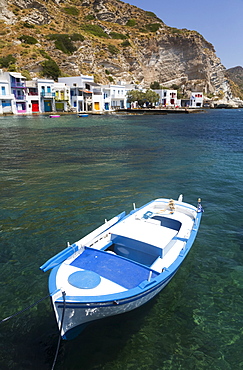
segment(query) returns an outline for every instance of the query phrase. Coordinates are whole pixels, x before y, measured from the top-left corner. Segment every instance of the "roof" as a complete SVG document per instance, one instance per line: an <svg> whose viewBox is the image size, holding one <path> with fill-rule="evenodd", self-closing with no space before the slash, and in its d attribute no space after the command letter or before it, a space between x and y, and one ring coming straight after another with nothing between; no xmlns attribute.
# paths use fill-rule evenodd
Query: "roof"
<svg viewBox="0 0 243 370"><path fill-rule="evenodd" d="M87 85L94 86L100 86L100 85L94 82L86 82Z"/></svg>
<svg viewBox="0 0 243 370"><path fill-rule="evenodd" d="M92 94L92 92L88 90L79 89L79 91L81 91L85 93L89 93Z"/></svg>
<svg viewBox="0 0 243 370"><path fill-rule="evenodd" d="M21 78L26 79L26 77L22 76L21 73L13 72L9 72L9 76L10 75L16 78Z"/></svg>

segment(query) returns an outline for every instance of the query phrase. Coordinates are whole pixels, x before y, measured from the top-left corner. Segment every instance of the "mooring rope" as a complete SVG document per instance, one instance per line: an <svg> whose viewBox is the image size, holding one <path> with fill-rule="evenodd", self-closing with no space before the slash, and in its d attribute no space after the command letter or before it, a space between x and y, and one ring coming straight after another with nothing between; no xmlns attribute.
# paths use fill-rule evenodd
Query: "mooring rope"
<svg viewBox="0 0 243 370"><path fill-rule="evenodd" d="M55 356L51 370L55 370L54 369L56 362L59 351L61 339L61 333L63 325L64 319L65 310L66 306L66 302L65 298L66 294L64 291L62 292L63 300L64 303L63 308L61 322L59 333L59 335L57 347L56 351Z"/></svg>
<svg viewBox="0 0 243 370"><path fill-rule="evenodd" d="M0 321L0 324L4 322L21 314L35 306L47 298L51 296L48 293L48 295L40 299L29 306L14 314L5 318Z"/></svg>

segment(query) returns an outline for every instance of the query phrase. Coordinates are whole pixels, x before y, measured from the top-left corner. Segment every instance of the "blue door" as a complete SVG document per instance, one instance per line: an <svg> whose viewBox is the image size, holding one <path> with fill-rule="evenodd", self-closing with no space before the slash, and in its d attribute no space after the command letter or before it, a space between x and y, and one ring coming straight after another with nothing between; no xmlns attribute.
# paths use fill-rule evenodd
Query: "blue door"
<svg viewBox="0 0 243 370"><path fill-rule="evenodd" d="M51 112L52 110L51 101L49 100L45 100L44 103L44 111L47 112Z"/></svg>

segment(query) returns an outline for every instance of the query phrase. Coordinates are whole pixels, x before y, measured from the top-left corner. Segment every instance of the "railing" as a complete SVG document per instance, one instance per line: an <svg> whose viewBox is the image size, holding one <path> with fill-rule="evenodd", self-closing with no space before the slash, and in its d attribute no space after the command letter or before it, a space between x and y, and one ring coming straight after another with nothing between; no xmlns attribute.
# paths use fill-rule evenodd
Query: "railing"
<svg viewBox="0 0 243 370"><path fill-rule="evenodd" d="M14 88L16 87L21 88L26 88L26 87L25 83L19 82L11 82L11 87Z"/></svg>
<svg viewBox="0 0 243 370"><path fill-rule="evenodd" d="M9 100L14 99L14 94L1 94L0 92L0 99Z"/></svg>
<svg viewBox="0 0 243 370"><path fill-rule="evenodd" d="M42 91L40 95L42 96L40 97L55 97L55 92L46 92Z"/></svg>
<svg viewBox="0 0 243 370"><path fill-rule="evenodd" d="M14 94L15 99L18 100L26 100L26 96L23 94L20 95Z"/></svg>
<svg viewBox="0 0 243 370"><path fill-rule="evenodd" d="M61 97L55 96L55 100L58 101L67 101L70 99L67 97Z"/></svg>

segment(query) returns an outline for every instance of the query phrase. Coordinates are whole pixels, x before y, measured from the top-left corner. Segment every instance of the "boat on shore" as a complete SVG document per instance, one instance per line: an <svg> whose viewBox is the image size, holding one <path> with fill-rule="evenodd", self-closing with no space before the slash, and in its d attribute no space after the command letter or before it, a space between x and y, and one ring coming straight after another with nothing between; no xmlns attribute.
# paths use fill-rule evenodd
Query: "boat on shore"
<svg viewBox="0 0 243 370"><path fill-rule="evenodd" d="M89 234L71 245L47 261L40 269L45 272L51 270L49 278L49 291L60 333L63 339L71 339L77 336L88 323L96 320L130 311L148 302L166 286L175 274L191 248L198 232L203 210L199 198L197 207L184 202L181 196L176 200L160 198L152 201L139 208L134 205L134 209L127 215L123 212L105 223Z"/></svg>

